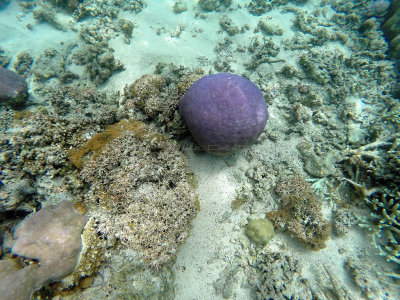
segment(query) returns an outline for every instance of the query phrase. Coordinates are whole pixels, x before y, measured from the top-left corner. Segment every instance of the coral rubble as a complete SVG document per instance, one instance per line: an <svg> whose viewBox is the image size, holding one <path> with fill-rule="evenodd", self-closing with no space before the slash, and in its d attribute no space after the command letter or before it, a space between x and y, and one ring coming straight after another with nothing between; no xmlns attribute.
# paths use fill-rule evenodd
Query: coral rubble
<svg viewBox="0 0 400 300"><path fill-rule="evenodd" d="M258 253L256 260L254 263L256 269L260 271L258 275L250 278L250 284L255 287L255 292L257 299L312 299L314 295L313 291L310 287L307 280L301 276L300 270L301 268L298 264L298 262L289 255L281 251L267 250L263 250Z"/></svg>

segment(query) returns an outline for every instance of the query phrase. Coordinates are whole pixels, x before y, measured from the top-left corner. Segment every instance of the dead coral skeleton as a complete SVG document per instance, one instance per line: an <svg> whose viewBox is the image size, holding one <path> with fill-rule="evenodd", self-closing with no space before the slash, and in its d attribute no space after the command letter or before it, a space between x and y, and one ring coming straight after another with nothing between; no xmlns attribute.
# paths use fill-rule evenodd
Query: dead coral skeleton
<svg viewBox="0 0 400 300"><path fill-rule="evenodd" d="M356 149L349 149L347 155L349 164L355 168L351 168L349 165L345 165L346 170L352 179L344 178L340 179L350 184L357 190L362 193L363 197L368 197L383 188L375 187L367 188L365 184L360 183L360 179L361 169L364 169L373 171L376 167L378 163L384 161L384 154L395 155L399 150L400 140L399 142L400 133L396 133L382 138L374 142L360 147ZM390 147L389 150L382 150L381 147Z"/></svg>
<svg viewBox="0 0 400 300"><path fill-rule="evenodd" d="M377 248L379 255L384 256L386 259L400 265L400 192L398 188L398 169L400 153L400 133L396 133L382 138L372 143L365 145L353 150L348 151L348 159L349 165L345 165L348 173L352 179L342 177L342 181L350 184L360 195L371 209L371 217L368 219L364 219L360 226L371 231L373 244ZM395 271L380 273L396 280L400 279L400 273ZM399 286L399 282L385 282L391 285ZM368 176L362 179L364 182L361 181L361 176ZM376 186L367 187L371 183Z"/></svg>

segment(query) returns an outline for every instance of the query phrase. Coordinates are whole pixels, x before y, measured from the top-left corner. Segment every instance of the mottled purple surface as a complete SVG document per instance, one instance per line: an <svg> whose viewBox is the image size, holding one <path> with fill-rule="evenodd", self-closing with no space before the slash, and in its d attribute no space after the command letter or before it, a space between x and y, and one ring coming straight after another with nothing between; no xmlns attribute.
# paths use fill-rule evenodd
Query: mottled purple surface
<svg viewBox="0 0 400 300"><path fill-rule="evenodd" d="M255 142L265 127L268 117L268 110L261 91L256 85L249 80L237 75L228 73L221 73L203 77L194 83L180 100L179 112L186 123L193 137L202 148L211 153L218 154L230 153L236 150L249 145Z"/></svg>
<svg viewBox="0 0 400 300"><path fill-rule="evenodd" d="M22 106L25 102L27 95L27 85L23 77L7 69L0 67L0 104L10 105L15 107Z"/></svg>

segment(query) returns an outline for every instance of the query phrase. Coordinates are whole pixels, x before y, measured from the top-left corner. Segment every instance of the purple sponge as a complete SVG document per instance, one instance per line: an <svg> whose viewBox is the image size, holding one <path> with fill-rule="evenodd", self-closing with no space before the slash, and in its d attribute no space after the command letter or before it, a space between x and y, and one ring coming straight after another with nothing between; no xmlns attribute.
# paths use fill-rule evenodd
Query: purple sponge
<svg viewBox="0 0 400 300"><path fill-rule="evenodd" d="M14 72L4 68L0 67L0 104L4 104L16 107L22 106L24 104L27 97L27 90L28 88L24 78Z"/></svg>
<svg viewBox="0 0 400 300"><path fill-rule="evenodd" d="M228 154L236 150L249 145L255 142L265 127L268 117L268 110L261 91L254 83L247 79L237 75L228 73L221 73L203 77L194 83L180 100L179 111L181 116L186 123L195 141L206 151L215 154Z"/></svg>

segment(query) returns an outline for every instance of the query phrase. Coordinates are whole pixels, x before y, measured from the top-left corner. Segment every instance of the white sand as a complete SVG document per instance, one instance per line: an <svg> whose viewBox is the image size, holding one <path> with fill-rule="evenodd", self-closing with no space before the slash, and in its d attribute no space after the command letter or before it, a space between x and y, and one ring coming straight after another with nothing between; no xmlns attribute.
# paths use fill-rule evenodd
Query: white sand
<svg viewBox="0 0 400 300"><path fill-rule="evenodd" d="M15 55L23 51L28 52L31 56L36 57L43 53L45 49L62 47L61 43L68 43L77 39L76 33L72 31L61 31L54 28L47 23L43 22L29 30L26 25L29 24L36 25L37 21L33 19L32 14L24 14L17 1L11 1L11 3L0 11L0 45L7 53L12 54L14 59L11 62L12 65L15 61ZM73 18L71 18L64 16L62 16L63 22L67 22Z"/></svg>

